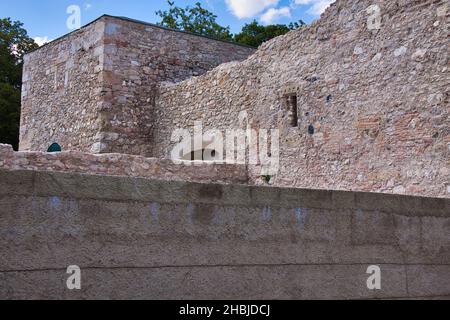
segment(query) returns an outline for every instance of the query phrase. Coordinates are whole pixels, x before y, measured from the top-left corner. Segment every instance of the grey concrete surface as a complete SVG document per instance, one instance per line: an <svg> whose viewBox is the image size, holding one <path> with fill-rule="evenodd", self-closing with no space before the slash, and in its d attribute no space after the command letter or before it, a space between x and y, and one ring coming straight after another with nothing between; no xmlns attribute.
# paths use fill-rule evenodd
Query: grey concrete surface
<svg viewBox="0 0 450 320"><path fill-rule="evenodd" d="M392 195L313 190L155 181L145 179L45 172L0 170L0 299L365 299L369 298L382 299L418 298L443 299L450 297L450 200ZM79 265L82 273L82 289L73 291L66 289L66 270L69 265ZM374 291L367 289L366 282L369 276L366 271L371 264L381 267L382 289Z"/></svg>

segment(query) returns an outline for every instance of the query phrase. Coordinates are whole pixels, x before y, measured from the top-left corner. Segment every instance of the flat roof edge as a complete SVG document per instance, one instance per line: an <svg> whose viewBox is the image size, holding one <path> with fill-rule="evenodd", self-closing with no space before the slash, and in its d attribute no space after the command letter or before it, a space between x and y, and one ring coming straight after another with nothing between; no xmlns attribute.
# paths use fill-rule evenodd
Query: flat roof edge
<svg viewBox="0 0 450 320"><path fill-rule="evenodd" d="M143 21L125 17L119 16L114 16L105 14L99 18L106 17L117 19L121 20L149 26L161 29L163 30L177 32L204 38L212 40L226 43L238 46L240 46L255 50L258 49L254 47L249 45L238 43L234 41L231 41L215 38L211 36L204 35L192 32L182 30L174 29L166 27L156 24Z"/></svg>
<svg viewBox="0 0 450 320"><path fill-rule="evenodd" d="M237 43L237 42L220 39L205 35L195 33L181 30L174 29L151 23L126 17L109 15L104 13L103 15L84 25L78 29L74 30L51 41L46 43L39 47L25 54L26 55L30 54L58 41L78 32L94 24L104 18L109 18L116 19L120 20L153 27L168 31L176 32L199 37L215 41L217 41L233 45L244 47L250 49L257 50L257 48L244 44Z"/></svg>
<svg viewBox="0 0 450 320"><path fill-rule="evenodd" d="M48 42L37 48L26 53L25 56L32 53L37 51L56 42L80 31L94 24L100 20L105 17L109 17L107 15L103 15L85 25L84 25L78 29L72 31L59 37Z"/></svg>

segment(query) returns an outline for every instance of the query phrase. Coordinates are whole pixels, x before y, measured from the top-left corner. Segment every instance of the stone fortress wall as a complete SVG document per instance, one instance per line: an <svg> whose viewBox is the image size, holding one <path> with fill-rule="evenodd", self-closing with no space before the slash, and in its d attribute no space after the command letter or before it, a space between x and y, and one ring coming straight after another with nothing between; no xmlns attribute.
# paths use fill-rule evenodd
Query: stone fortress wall
<svg viewBox="0 0 450 320"><path fill-rule="evenodd" d="M67 151L55 153L37 152L14 152L12 146L0 144L0 170L16 171L23 170L42 172L65 172L97 175L135 177L168 181L185 181L203 183L238 184L248 184L248 168L244 165L226 165L210 163L197 162L190 166L181 167L168 159L147 158L141 156L122 154L94 154L75 151Z"/></svg>
<svg viewBox="0 0 450 320"><path fill-rule="evenodd" d="M25 56L23 80L24 93L22 110L20 150L46 151L48 146L55 141L65 150L73 150L96 153L107 153L112 152L150 156L151 134L155 126L153 114L153 104L157 84L163 81L177 82L194 76L198 76L225 62L244 59L253 52L253 48L184 32L171 30L154 25L119 17L104 16L79 30L48 44Z"/></svg>
<svg viewBox="0 0 450 320"><path fill-rule="evenodd" d="M280 173L271 180L274 185L326 189L337 189L449 197L450 193L449 68L448 24L449 10L447 1L374 1L348 0L336 2L313 24L267 42L253 55L243 62L223 65L198 78L193 78L177 84L162 84L156 106L158 129L154 136L155 157L168 157L173 146L169 137L175 127L192 128L195 121L202 121L204 129L247 128L240 123L238 115L242 110L248 112L251 128L279 128L281 137ZM376 3L381 10L381 29L369 30L367 8ZM297 121L293 124L291 110L287 110L286 100L294 95L297 99ZM252 183L262 183L260 168L256 167L251 173Z"/></svg>
<svg viewBox="0 0 450 320"><path fill-rule="evenodd" d="M232 60L242 60L254 51L249 48L180 32L172 31L126 19L106 16L80 31L40 49L26 57L24 77L24 103L21 134L21 150L42 150L53 141L61 143L64 149L96 153L122 153L167 159L174 146L170 136L176 128L192 129L195 121L202 121L205 129L243 128L238 115L244 110L249 116L250 126L255 129L279 129L281 136L280 173L270 179L272 185L326 189L380 192L442 197L450 194L449 76L448 63L448 4L444 1L370 1L342 0L335 3L313 24L267 42L244 61L225 63L212 70L215 65ZM82 54L85 64L75 64L75 69L86 72L71 83L71 74L76 71L66 72L66 82L73 93L58 100L54 88L44 86L58 78L51 72L56 59L48 59L50 70L47 78L43 76L44 68L36 62L49 53L62 61L70 55L64 47L86 44L85 39L97 39ZM375 4L380 8L381 29L368 29L368 8ZM263 184L260 167L249 167L251 184ZM92 79L89 96L77 86L84 87L83 76ZM295 109L286 102L294 97L296 101ZM48 88L48 94L43 94L39 88ZM68 101L63 108L59 101Z"/></svg>
<svg viewBox="0 0 450 320"><path fill-rule="evenodd" d="M89 151L96 135L100 130L97 107L101 103L102 81L101 69L103 57L103 38L105 23L101 20L42 47L24 57L20 142L20 150L28 150L45 151L53 142L57 142L66 149L85 151Z"/></svg>
<svg viewBox="0 0 450 320"><path fill-rule="evenodd" d="M100 111L100 116L102 123L102 130L99 147L92 151L103 153L113 152L148 156L152 156L153 132L158 129L160 124L156 122L154 103L157 93L158 84L165 81L178 82L193 77L201 75L219 65L228 61L243 60L256 50L252 48L228 42L220 41L188 33L170 30L130 20L106 17L104 68L105 99Z"/></svg>

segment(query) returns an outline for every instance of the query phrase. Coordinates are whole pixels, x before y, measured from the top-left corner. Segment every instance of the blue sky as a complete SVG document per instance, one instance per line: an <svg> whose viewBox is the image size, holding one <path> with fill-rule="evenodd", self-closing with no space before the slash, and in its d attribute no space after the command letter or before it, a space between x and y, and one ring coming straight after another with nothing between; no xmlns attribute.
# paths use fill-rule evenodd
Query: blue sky
<svg viewBox="0 0 450 320"><path fill-rule="evenodd" d="M81 24L84 25L104 14L122 16L154 23L159 21L154 11L168 8L167 0L38 0L15 0L13 1L0 1L0 18L8 17L23 22L31 37L36 38L37 42L52 40L69 32L66 22L70 15L67 12L67 8L72 5L80 6L81 11ZM218 17L219 23L225 26L230 26L233 33L238 33L243 25L255 19L264 24L277 23L287 23L301 19L308 23L318 18L323 10L334 0L175 0L176 5L180 6L193 5L197 2L201 2L204 7L215 13Z"/></svg>

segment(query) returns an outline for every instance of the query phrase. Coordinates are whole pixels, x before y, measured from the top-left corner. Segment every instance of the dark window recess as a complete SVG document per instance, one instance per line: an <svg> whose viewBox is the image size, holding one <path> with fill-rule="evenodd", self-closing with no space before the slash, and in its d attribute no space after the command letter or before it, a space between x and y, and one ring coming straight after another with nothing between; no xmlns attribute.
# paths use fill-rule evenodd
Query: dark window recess
<svg viewBox="0 0 450 320"><path fill-rule="evenodd" d="M286 103L288 115L288 121L290 126L294 127L298 127L298 114L297 99L297 95L293 94L286 97Z"/></svg>
<svg viewBox="0 0 450 320"><path fill-rule="evenodd" d="M309 125L308 129L308 133L311 135L314 135L315 131L315 129L313 125Z"/></svg>
<svg viewBox="0 0 450 320"><path fill-rule="evenodd" d="M51 144L47 150L48 154L49 153L61 152L62 150L61 146L57 143L53 143L52 146Z"/></svg>

